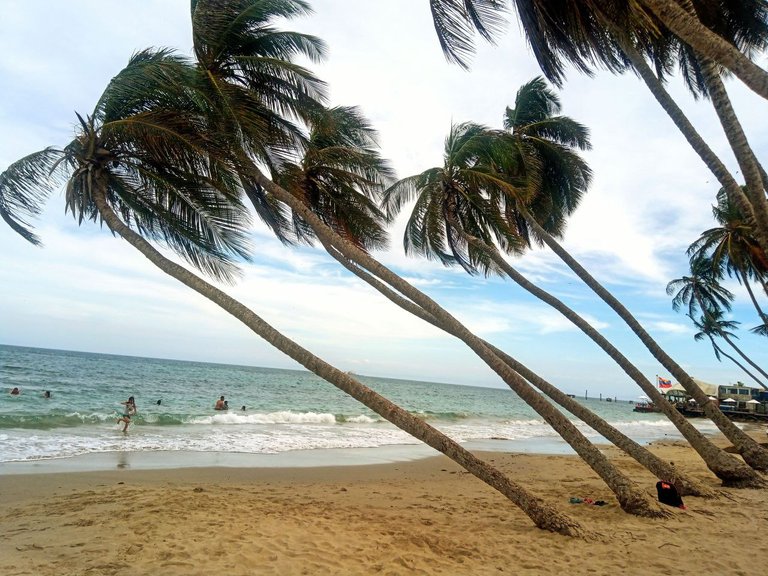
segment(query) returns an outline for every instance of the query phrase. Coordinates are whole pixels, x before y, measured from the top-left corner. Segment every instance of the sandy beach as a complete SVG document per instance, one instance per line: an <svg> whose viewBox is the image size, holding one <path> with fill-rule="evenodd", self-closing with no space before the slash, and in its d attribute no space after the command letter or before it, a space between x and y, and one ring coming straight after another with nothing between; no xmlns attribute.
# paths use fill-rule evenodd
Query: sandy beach
<svg viewBox="0 0 768 576"><path fill-rule="evenodd" d="M662 520L641 519L624 513L595 474L575 456L483 452L482 456L547 502L560 507L593 533L589 539L578 539L551 534L536 528L524 514L502 496L442 456L406 462L360 466L297 468L187 468L0 475L0 575L156 575L430 574L471 575L509 574L674 575L699 574L765 575L764 541L768 528L768 490L723 489L688 446L671 441L653 444L652 450L717 490L717 499L686 498L687 510L671 509L672 517ZM629 476L655 496L654 477L612 448L605 451ZM569 504L570 497L606 500L609 505Z"/></svg>

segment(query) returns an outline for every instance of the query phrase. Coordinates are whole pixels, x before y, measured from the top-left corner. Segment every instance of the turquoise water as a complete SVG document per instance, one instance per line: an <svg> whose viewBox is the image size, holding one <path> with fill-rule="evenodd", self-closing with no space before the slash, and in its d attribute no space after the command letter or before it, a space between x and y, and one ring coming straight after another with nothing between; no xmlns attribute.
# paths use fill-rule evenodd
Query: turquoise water
<svg viewBox="0 0 768 576"><path fill-rule="evenodd" d="M272 454L340 448L361 449L416 445L420 443L310 372L63 351L0 345L0 384L6 392L0 395L0 462L29 461L117 451L146 452L176 451L242 454ZM506 450L561 442L556 434L510 390L356 376L362 382L457 440L470 446ZM635 414L628 403L580 400L628 435L642 442L677 434L669 422L659 414ZM128 396L134 396L139 410L126 435L116 421ZM213 411L213 404L223 394L231 406L228 412ZM599 436L577 421L585 434L599 441ZM22 394L13 397L7 391L18 386ZM51 399L42 397L45 390L51 391Z"/></svg>

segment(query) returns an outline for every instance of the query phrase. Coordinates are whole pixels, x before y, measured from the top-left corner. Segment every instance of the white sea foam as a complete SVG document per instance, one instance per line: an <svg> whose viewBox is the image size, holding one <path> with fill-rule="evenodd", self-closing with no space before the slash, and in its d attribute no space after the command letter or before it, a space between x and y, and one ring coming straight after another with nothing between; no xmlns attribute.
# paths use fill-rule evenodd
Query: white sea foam
<svg viewBox="0 0 768 576"><path fill-rule="evenodd" d="M415 439L309 373L237 366L215 365L0 347L6 363L22 367L6 384L22 386L27 393L19 398L0 397L0 461L45 459L98 452L184 451L218 453L271 454L299 450L376 447L419 444ZM556 432L510 391L368 378L385 397L401 399L402 406L457 441L476 443L505 439L512 450L518 441L530 448L538 441L550 444L562 442ZM631 438L644 442L667 437L679 437L679 433L663 415L633 413L631 404L594 400L582 401ZM135 395L140 408L126 435L115 421L123 407L115 401L131 395ZM53 399L43 402L29 382L52 382ZM234 406L227 412L213 412L210 400L224 394ZM571 419L585 436L599 442L601 437L582 422ZM704 419L690 422L705 433L715 432L714 424ZM241 405L249 406L245 412L236 408Z"/></svg>
<svg viewBox="0 0 768 576"><path fill-rule="evenodd" d="M222 425L233 424L237 425L246 424L302 424L306 423L319 424L336 424L336 418L333 414L321 413L299 413L288 411L271 412L266 414L256 413L251 413L230 410L212 415L191 418L189 422L193 424L211 424Z"/></svg>

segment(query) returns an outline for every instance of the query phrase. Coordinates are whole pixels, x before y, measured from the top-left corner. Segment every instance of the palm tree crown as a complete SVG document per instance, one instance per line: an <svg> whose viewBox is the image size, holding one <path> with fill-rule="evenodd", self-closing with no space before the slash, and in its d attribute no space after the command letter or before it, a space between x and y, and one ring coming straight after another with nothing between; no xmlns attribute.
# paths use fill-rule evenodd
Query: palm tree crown
<svg viewBox="0 0 768 576"><path fill-rule="evenodd" d="M507 219L529 246L532 234L521 211L522 206L549 233L557 237L563 234L567 217L572 214L590 185L592 173L588 165L578 152L590 149L589 131L586 127L569 117L560 115L561 105L557 94L547 86L543 78L537 77L521 86L517 93L514 108L507 107L503 126L510 132L509 145L513 161L504 165L512 182L524 182L527 191L525 195L518 194L507 198L508 205L506 211ZM542 244L541 239L534 235L536 242Z"/></svg>
<svg viewBox="0 0 768 576"><path fill-rule="evenodd" d="M239 169L242 187L262 221L287 245L295 242L286 208L256 183L252 170L254 162L273 169L276 165L292 158L296 149L305 145L305 132L296 122L306 119L306 111L321 106L325 98L325 84L309 70L295 63L294 59L301 56L315 62L323 58L326 50L324 42L314 36L274 28L274 21L311 13L308 3L298 0L194 0L192 4L192 18L194 50L202 87L216 112L214 123L220 135L228 140Z"/></svg>
<svg viewBox="0 0 768 576"><path fill-rule="evenodd" d="M479 251L467 244L465 233L480 239L487 244L497 242L504 252L519 247L519 240L513 230L508 227L493 198L504 197L504 191L513 188L496 169L493 158L504 134L478 124L466 122L452 126L445 143L443 166L429 169L417 175L402 179L384 192L383 205L390 218L394 217L405 204L415 199L415 204L405 229L404 242L406 253L435 258L447 265L460 264L468 273L500 273L484 251Z"/></svg>
<svg viewBox="0 0 768 576"><path fill-rule="evenodd" d="M133 56L127 66L110 83L98 102L92 115L79 119L79 128L74 139L62 149L48 148L23 158L10 166L0 177L0 206L26 209L26 215L35 214L41 202L60 184L64 184L66 207L79 222L101 219L94 198L103 195L113 211L121 216L125 223L147 237L166 244L199 269L218 279L232 280L238 259L247 258L249 251L245 232L248 222L247 213L238 202L234 189L235 179L220 154L219 142L211 138L206 122L207 109L200 103L205 101L190 88L195 74L189 63L166 50L141 52ZM33 242L38 241L20 218L15 218L16 230Z"/></svg>
<svg viewBox="0 0 768 576"><path fill-rule="evenodd" d="M327 225L343 237L363 249L370 250L387 247L388 238L385 228L385 216L379 207L379 200L384 187L394 179L394 172L378 153L375 132L359 110L353 107L335 107L330 109L315 108L307 113L309 133L303 157L295 162L283 162L274 169L273 181L301 200ZM293 218L295 234L300 241L312 242L315 236L310 226L295 212Z"/></svg>
<svg viewBox="0 0 768 576"><path fill-rule="evenodd" d="M666 289L668 295L674 295L672 303L673 308L676 312L685 305L688 309L688 315L692 318L696 316L699 311L705 316L724 310L730 310L733 299L733 294L719 284L716 277L713 273L711 263L704 258L691 261L690 265L691 275L682 277L669 282Z"/></svg>

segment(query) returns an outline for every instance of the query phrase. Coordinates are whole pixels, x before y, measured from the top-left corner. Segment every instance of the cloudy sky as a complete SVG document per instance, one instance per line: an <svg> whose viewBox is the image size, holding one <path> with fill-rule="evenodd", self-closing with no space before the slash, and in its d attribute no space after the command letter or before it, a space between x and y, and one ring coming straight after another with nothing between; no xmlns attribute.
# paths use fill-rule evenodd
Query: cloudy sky
<svg viewBox="0 0 768 576"><path fill-rule="evenodd" d="M696 377L717 384L749 379L728 361L717 363L708 344L693 342L694 330L683 315L673 312L664 286L687 272L684 250L704 230L712 226L711 207L718 185L636 77L598 73L593 79L572 72L559 94L566 114L590 127L593 149L586 156L595 173L593 186L569 224L564 245L640 319L662 346ZM64 212L62 195L56 192L36 226L45 248L30 246L4 226L0 227L0 343L62 349L290 368L297 366L213 305L163 275L126 244L90 222L80 227ZM403 177L442 163L442 145L451 123L471 120L500 128L505 107L512 104L518 87L540 73L514 17L497 46L480 45L469 73L446 63L435 37L426 0L314 0L315 15L289 23L291 28L322 37L330 47L327 62L314 68L329 85L332 104L359 105L378 130L383 154ZM172 47L190 54L189 0L96 1L4 0L0 32L0 171L22 156L50 145L64 145L72 135L77 112L88 114L109 79L123 67L133 52L148 47ZM286 249L262 229L254 230L254 262L243 267L243 280L225 289L287 335L341 369L369 375L490 386L504 385L460 343L406 314L341 269L319 249ZM478 334L490 340L568 392L633 398L641 393L601 351L557 313L502 279L472 278L429 261L406 258L402 250L402 226L393 227L391 249L376 256L439 302ZM653 380L656 374L669 376L616 317L548 252L536 250L512 264L582 314ZM677 82L669 87L710 145L737 171L710 105L693 101ZM766 157L765 102L732 82L728 86L758 156ZM750 327L758 323L741 288L731 285L738 297L732 317ZM739 343L753 358L768 361L765 344L741 329Z"/></svg>

